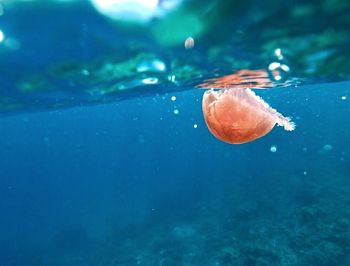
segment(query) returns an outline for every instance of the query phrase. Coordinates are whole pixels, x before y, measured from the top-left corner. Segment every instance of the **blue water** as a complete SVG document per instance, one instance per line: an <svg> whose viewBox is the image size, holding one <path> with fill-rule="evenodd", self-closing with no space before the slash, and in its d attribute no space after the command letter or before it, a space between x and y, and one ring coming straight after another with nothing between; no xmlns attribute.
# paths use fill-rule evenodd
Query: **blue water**
<svg viewBox="0 0 350 266"><path fill-rule="evenodd" d="M146 25L133 26L109 20L100 14L85 0L72 3L0 1L0 99L0 266L113 266L117 265L178 266L321 266L350 265L350 123L349 15L350 4L337 0L267 2L263 12L258 1L213 1L187 1L172 26L176 27L188 14L197 16L205 30L194 36L195 46L186 50L180 33L180 43L164 43L155 28L169 17L156 18ZM296 130L289 132L277 126L268 135L243 145L230 145L215 138L208 130L202 112L202 97L205 90L197 87L204 81L241 71L262 71L267 89L254 91L272 107L295 122ZM291 68L289 72L268 72L268 65L276 61ZM260 85L256 79L245 76L228 84ZM283 50L283 59L273 54L279 49ZM272 79L280 74L281 80Z"/></svg>
<svg viewBox="0 0 350 266"><path fill-rule="evenodd" d="M314 265L347 265L348 261L350 214L348 210L350 148L348 119L350 115L349 99L342 101L341 96L350 97L349 83L308 86L290 89L271 89L259 94L273 106L292 116L298 126L294 132L286 132L277 127L266 137L245 145L229 145L215 139L207 130L201 112L202 91L196 90L173 94L135 99L107 105L28 114L2 118L0 124L1 214L0 265ZM278 147L275 153L270 151L271 146ZM175 108L180 111L177 115L172 112ZM176 101L171 101L171 96L176 96ZM332 149L323 148L331 144Z"/></svg>

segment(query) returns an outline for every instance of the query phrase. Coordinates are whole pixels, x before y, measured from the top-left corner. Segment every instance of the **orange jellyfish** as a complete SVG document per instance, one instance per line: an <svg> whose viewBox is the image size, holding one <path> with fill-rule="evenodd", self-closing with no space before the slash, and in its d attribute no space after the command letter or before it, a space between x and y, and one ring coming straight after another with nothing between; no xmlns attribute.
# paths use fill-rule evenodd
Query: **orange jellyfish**
<svg viewBox="0 0 350 266"><path fill-rule="evenodd" d="M285 130L292 131L295 127L294 123L269 106L267 103L248 88L237 87L232 89L213 90L209 90L204 93L202 103L202 107L205 121L211 133L219 139L225 142L233 144L241 144L253 141L269 133L275 125L283 126ZM216 85L218 85L218 79L215 79ZM227 82L227 75L224 80Z"/></svg>

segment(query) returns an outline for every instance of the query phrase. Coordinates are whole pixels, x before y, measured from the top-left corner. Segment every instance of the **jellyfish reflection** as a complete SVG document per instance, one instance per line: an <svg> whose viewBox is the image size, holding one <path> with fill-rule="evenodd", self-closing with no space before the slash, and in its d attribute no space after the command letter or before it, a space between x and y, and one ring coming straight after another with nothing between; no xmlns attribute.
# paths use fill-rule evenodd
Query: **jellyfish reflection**
<svg viewBox="0 0 350 266"><path fill-rule="evenodd" d="M214 88L220 89L231 88L238 89L253 88L257 89L262 88L266 88L273 87L274 83L270 80L268 72L264 70L247 70L243 69L236 72L232 74L227 75L216 78L212 78L205 81L196 87L201 88L205 88L203 89Z"/></svg>

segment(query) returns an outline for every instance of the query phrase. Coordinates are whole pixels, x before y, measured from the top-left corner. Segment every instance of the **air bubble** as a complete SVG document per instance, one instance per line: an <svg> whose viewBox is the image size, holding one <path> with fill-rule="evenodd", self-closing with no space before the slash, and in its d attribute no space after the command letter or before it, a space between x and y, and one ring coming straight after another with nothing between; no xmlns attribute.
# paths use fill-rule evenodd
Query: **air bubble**
<svg viewBox="0 0 350 266"><path fill-rule="evenodd" d="M288 76L289 76L290 68L286 62L285 58L280 48L274 49L272 62L269 64L268 68L268 72L271 80L279 82L283 82L283 81L287 80Z"/></svg>
<svg viewBox="0 0 350 266"><path fill-rule="evenodd" d="M273 145L272 145L270 149L271 152L274 153L277 151L277 146Z"/></svg>
<svg viewBox="0 0 350 266"><path fill-rule="evenodd" d="M178 109L174 109L173 112L175 115L179 114L179 110Z"/></svg>
<svg viewBox="0 0 350 266"><path fill-rule="evenodd" d="M268 72L271 79L278 82L284 81L288 78L290 70L289 66L285 64L278 62L273 62L269 64L268 68Z"/></svg>

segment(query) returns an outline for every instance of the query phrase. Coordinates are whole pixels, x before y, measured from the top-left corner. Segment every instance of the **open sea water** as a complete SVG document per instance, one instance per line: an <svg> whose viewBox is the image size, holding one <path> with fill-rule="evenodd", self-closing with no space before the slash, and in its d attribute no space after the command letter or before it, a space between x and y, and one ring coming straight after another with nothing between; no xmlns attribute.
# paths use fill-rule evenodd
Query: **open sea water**
<svg viewBox="0 0 350 266"><path fill-rule="evenodd" d="M350 4L344 0L300 1L233 1L119 0L33 1L1 0L0 8L0 266L112 266L116 265L185 266L255 266L319 266L350 265L350 62ZM202 112L202 97L209 80L237 73L241 70L263 71L266 75L261 81L246 75L222 85L234 89L250 87L271 106L294 121L297 128L290 133L277 126L264 137L246 144L233 145L222 142L209 133Z"/></svg>

